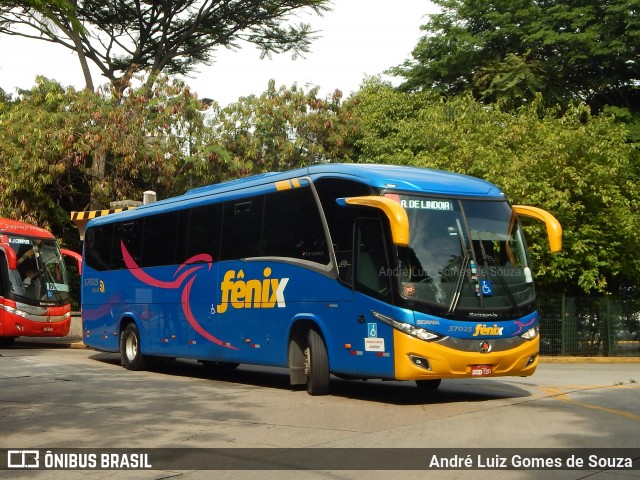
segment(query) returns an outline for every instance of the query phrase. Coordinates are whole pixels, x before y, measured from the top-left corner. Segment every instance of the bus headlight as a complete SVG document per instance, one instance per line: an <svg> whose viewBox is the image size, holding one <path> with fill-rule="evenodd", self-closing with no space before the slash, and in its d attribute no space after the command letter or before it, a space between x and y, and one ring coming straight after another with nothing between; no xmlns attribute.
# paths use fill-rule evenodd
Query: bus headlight
<svg viewBox="0 0 640 480"><path fill-rule="evenodd" d="M29 317L27 312L20 309L7 306L6 307L5 305L4 310L11 314L25 318Z"/></svg>
<svg viewBox="0 0 640 480"><path fill-rule="evenodd" d="M533 327L522 334L521 337L522 338L526 340L530 340L534 338L538 335L538 329L537 327Z"/></svg>
<svg viewBox="0 0 640 480"><path fill-rule="evenodd" d="M441 336L427 330L402 322L400 322L390 317L374 311L372 311L372 316L384 323L401 332L412 336L424 341L433 341L441 338Z"/></svg>

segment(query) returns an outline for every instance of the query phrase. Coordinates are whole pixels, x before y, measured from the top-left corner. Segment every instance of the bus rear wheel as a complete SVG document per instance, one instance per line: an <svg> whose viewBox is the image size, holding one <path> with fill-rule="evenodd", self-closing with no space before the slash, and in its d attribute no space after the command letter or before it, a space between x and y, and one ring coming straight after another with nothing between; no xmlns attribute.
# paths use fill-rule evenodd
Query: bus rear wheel
<svg viewBox="0 0 640 480"><path fill-rule="evenodd" d="M122 364L129 370L137 371L145 369L146 365L146 359L141 352L141 344L139 331L135 323L130 323L125 328L121 336L121 343L120 348L121 352Z"/></svg>
<svg viewBox="0 0 640 480"><path fill-rule="evenodd" d="M305 361L305 373L307 377L307 390L310 395L325 395L329 393L329 386L330 378L329 363L327 351L323 338L318 331L314 329L309 329L307 336L307 346L304 351Z"/></svg>

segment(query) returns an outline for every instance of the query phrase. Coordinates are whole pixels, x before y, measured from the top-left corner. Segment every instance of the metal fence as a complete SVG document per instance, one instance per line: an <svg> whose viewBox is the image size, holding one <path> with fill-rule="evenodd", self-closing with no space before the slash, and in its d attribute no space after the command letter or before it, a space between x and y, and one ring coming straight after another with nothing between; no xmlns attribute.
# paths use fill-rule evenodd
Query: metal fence
<svg viewBox="0 0 640 480"><path fill-rule="evenodd" d="M539 293L538 298L538 309L540 321L541 355L550 356L640 356L640 302L636 299L628 299L610 296L569 297L562 294L551 294Z"/></svg>

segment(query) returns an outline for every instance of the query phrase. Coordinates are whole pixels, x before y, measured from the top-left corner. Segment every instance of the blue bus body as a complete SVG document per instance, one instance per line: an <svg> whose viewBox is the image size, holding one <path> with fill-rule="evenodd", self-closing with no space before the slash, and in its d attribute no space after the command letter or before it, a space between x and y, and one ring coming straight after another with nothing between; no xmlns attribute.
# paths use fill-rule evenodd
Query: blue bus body
<svg viewBox="0 0 640 480"><path fill-rule="evenodd" d="M329 372L342 377L415 380L425 386L436 386L442 378L533 374L538 361L539 338L528 266L512 267L515 256L527 254L513 233L517 220L499 188L476 178L428 169L389 166L326 164L282 173L267 174L191 190L183 195L91 221L86 228L82 275L82 306L84 343L98 350L122 353L127 368L142 368L141 358L184 357L219 365L255 364L290 368L292 384L307 384L311 394L327 394ZM404 259L408 252L426 264L432 253L440 257L437 269L420 271ZM427 248L431 227L447 224L443 242ZM498 212L481 229L468 226L483 221L479 200ZM410 220L395 220L379 208L376 195L400 215L409 212ZM397 246L394 234L408 221L407 235L426 234ZM500 264L484 248L506 248L510 259ZM445 258L440 253L440 246L461 250ZM365 273L370 258L376 258L374 273ZM289 226L301 239L287 234ZM501 221L502 210L511 220Z"/></svg>

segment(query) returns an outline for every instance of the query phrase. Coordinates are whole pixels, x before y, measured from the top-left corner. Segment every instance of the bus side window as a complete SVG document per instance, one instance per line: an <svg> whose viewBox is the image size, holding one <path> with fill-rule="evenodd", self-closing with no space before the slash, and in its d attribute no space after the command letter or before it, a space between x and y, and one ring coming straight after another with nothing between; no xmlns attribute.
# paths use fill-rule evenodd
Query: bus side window
<svg viewBox="0 0 640 480"><path fill-rule="evenodd" d="M297 258L319 263L325 265L329 263L329 253L319 210L310 188L298 188L265 195L264 240L263 256L271 256Z"/></svg>
<svg viewBox="0 0 640 480"><path fill-rule="evenodd" d="M112 241L113 231L113 223L88 229L85 235L85 261L88 266L97 271L104 271L109 269L111 264Z"/></svg>
<svg viewBox="0 0 640 480"><path fill-rule="evenodd" d="M224 202L222 243L221 250L221 260L233 260L261 256L262 252L261 244L262 240L263 210L263 195L235 201Z"/></svg>
<svg viewBox="0 0 640 480"><path fill-rule="evenodd" d="M387 259L383 229L381 221L376 219L358 219L355 223L354 229L355 275L355 289L364 293L379 298L388 299L390 295L389 281L390 271Z"/></svg>
<svg viewBox="0 0 640 480"><path fill-rule="evenodd" d="M141 267L150 267L168 265L176 264L176 258L178 227L178 212L169 212L144 218L144 227L142 232Z"/></svg>
<svg viewBox="0 0 640 480"><path fill-rule="evenodd" d="M337 198L375 194L374 190L368 185L351 180L347 180L340 178L322 178L314 183L317 192L327 221L336 258L338 269L339 280L349 286L353 285L353 229L354 221L362 214L357 209L341 207L336 202Z"/></svg>
<svg viewBox="0 0 640 480"><path fill-rule="evenodd" d="M118 223L114 225L113 240L111 246L111 260L110 269L123 269L127 268L124 260L121 243L126 249L138 266L140 265L141 257L142 233L143 219L136 219Z"/></svg>
<svg viewBox="0 0 640 480"><path fill-rule="evenodd" d="M177 239L178 245L178 263L181 263L194 256L202 254L209 255L215 261L219 260L221 236L222 210L223 210L222 203L215 203L196 207L180 212L179 234Z"/></svg>

